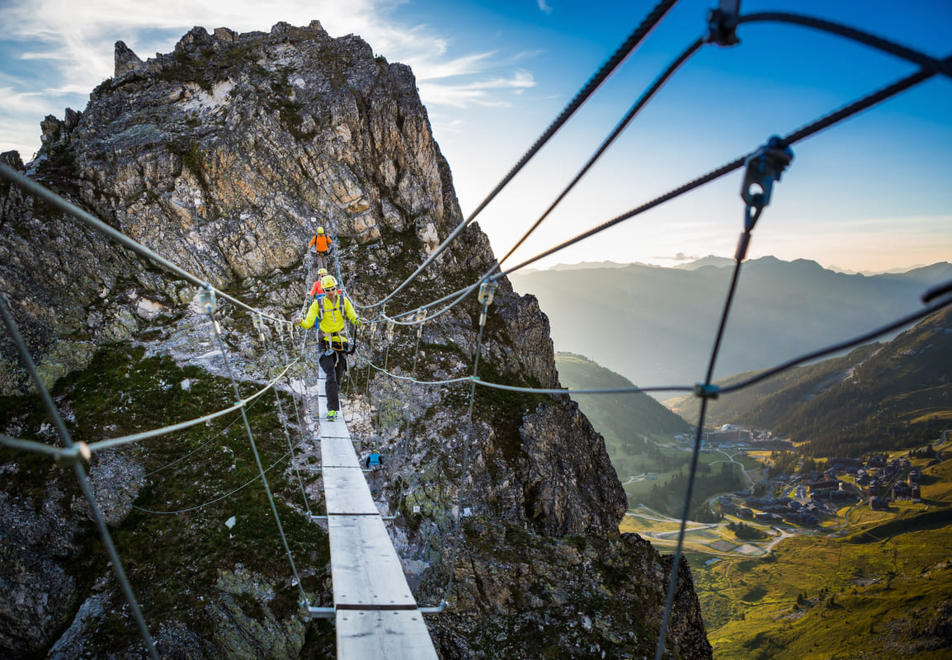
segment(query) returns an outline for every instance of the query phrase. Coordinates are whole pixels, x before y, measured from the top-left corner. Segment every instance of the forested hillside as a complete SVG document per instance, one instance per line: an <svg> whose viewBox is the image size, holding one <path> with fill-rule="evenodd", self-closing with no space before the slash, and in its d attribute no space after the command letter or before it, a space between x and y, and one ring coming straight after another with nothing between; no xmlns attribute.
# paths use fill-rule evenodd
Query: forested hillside
<svg viewBox="0 0 952 660"><path fill-rule="evenodd" d="M717 424L732 422L754 427L767 428L804 444L801 451L818 456L857 455L874 451L905 448L928 443L952 424L952 310L947 309L925 320L889 342L861 347L844 356L797 368L744 391L723 396L709 407L711 422ZM674 407L685 416L695 414L697 403L686 397ZM721 382L727 385L751 374L742 374Z"/></svg>

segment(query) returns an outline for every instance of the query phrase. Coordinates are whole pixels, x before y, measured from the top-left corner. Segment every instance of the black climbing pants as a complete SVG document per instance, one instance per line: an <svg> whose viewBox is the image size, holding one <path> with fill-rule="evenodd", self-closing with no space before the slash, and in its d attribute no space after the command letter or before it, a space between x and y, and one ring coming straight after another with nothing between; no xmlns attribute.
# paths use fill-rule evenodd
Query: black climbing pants
<svg viewBox="0 0 952 660"><path fill-rule="evenodd" d="M319 363L326 376L325 389L328 410L340 411L339 396L339 387L347 367L345 355L339 351L330 351L330 355L326 350L319 359Z"/></svg>

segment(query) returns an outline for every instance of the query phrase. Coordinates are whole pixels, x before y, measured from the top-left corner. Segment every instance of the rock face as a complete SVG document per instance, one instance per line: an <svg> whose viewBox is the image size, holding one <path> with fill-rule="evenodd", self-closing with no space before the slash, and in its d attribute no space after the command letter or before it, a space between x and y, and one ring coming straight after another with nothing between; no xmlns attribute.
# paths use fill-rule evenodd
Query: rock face
<svg viewBox="0 0 952 660"><path fill-rule="evenodd" d="M143 62L122 41L116 44L115 77L97 86L85 111L43 121L43 146L37 160L25 167L14 153L3 159L179 266L283 318L299 309L304 291L302 253L318 223L337 241L340 273L352 300L365 305L380 299L405 279L462 219L448 166L434 140L409 67L388 63L358 37L331 38L316 21L304 28L278 23L268 34L194 28L168 53ZM652 653L665 586L663 562L648 544L616 532L626 499L598 434L568 398L478 389L468 423L469 385L409 386L364 369L348 398L354 430L382 446L392 467L376 486L381 501L406 517L393 532L420 600L439 598L449 572L455 571L458 589L447 596L453 613L430 622L444 657L492 657L500 647L516 657L540 653L527 631L540 630L556 654L582 656L604 650L619 658ZM201 321L200 311L188 305L197 290L8 184L0 182L0 285L48 383L88 366L104 345L133 342L220 373L197 357L202 350L179 342L182 325ZM196 632L186 612L154 622L160 646L175 655L296 655L312 636L312 624L268 610L248 574L237 568L217 582L211 637ZM423 332L372 325L360 343L362 355L397 373L435 381L471 373L480 309L471 297L423 326ZM486 381L553 388L558 382L547 320L531 296L519 297L503 279L480 345L480 375ZM54 614L26 600L0 617L0 643L17 654L90 652L95 626L117 602L73 588ZM474 224L432 266L385 308L393 314L468 286L495 263L486 238ZM103 494L110 526L131 525L129 513L147 481L142 451L97 458L91 476L124 485ZM248 317L233 309L222 314L226 343L239 352L239 378L257 381L282 363L279 355L260 353ZM710 657L688 571L684 571L669 646L680 657ZM30 389L6 337L0 344L0 395L15 395ZM448 547L451 512L456 501L464 508L465 545L450 568ZM12 627L17 618L39 623L52 616L45 638L29 639ZM69 525L87 527L83 507L74 505ZM42 589L52 571L24 568ZM11 418L0 411L0 431L14 435ZM606 592L629 604L624 608L608 607ZM22 510L12 530L32 524ZM4 552L16 552L10 535L2 537ZM486 631L507 635L503 647ZM2 500L9 512L24 503ZM70 589L68 576L54 588Z"/></svg>

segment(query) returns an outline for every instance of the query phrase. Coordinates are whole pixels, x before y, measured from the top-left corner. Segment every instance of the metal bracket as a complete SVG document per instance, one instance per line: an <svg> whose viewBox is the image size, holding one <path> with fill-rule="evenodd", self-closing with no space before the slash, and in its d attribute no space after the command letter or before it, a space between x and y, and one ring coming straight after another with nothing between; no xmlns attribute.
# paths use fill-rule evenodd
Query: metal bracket
<svg viewBox="0 0 952 660"><path fill-rule="evenodd" d="M720 390L719 386L712 384L707 384L697 383L694 387L694 393L698 398L716 399L718 398Z"/></svg>
<svg viewBox="0 0 952 660"><path fill-rule="evenodd" d="M479 303L485 307L492 304L495 292L498 287L497 282L488 280L481 283L477 298Z"/></svg>
<svg viewBox="0 0 952 660"><path fill-rule="evenodd" d="M214 290L209 283L205 283L205 290L200 293L199 298L201 307L206 314L212 315L216 309L216 302Z"/></svg>
<svg viewBox="0 0 952 660"><path fill-rule="evenodd" d="M732 46L738 44L739 40L736 35L740 6L740 0L721 0L718 8L710 10L708 14L708 34L705 41L709 43L714 43L721 46Z"/></svg>
<svg viewBox="0 0 952 660"><path fill-rule="evenodd" d="M793 159L794 155L792 151L779 136L773 136L754 153L745 160L745 174L741 192L741 196L747 207L746 211L745 230L750 231L756 221L757 215L752 215L750 211L752 208L760 211L770 203L773 184L780 181L783 170L788 166Z"/></svg>

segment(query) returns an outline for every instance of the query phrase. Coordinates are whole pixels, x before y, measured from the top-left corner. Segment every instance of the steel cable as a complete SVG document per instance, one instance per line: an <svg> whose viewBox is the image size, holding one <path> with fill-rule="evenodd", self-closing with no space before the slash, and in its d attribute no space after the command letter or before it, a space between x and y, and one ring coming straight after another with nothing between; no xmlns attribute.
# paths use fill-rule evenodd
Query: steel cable
<svg viewBox="0 0 952 660"><path fill-rule="evenodd" d="M80 487L87 502L104 546L111 561L112 568L146 648L151 658L158 660L159 656L119 556L109 532L81 460L77 457L72 463ZM44 406L66 447L70 449L74 447L73 441L46 387L40 378L28 349L3 295L0 295L0 314L10 336L17 348L21 359L27 370Z"/></svg>
<svg viewBox="0 0 952 660"><path fill-rule="evenodd" d="M674 5L678 0L661 0L623 43L589 80L531 147L469 216L458 225L447 237L408 278L383 299L372 304L361 306L365 310L385 304L410 283L441 254L517 174L630 54Z"/></svg>

